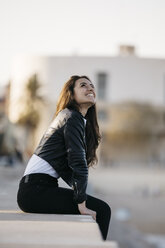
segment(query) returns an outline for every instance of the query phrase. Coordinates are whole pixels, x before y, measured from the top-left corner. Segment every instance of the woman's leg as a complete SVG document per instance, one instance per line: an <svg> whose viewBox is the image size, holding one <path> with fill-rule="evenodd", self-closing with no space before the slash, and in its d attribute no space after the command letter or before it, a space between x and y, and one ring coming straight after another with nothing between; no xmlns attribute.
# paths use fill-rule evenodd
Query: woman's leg
<svg viewBox="0 0 165 248"><path fill-rule="evenodd" d="M22 210L26 212L37 213L68 214L80 214L78 207L73 200L73 190L65 188L57 187L46 186L41 184L33 184L33 185L30 183L26 184L20 185L17 196L17 201L19 206Z"/></svg>
<svg viewBox="0 0 165 248"><path fill-rule="evenodd" d="M90 210L96 211L96 222L98 223L100 230L102 234L103 239L106 240L108 232L109 226L111 215L111 209L107 203L99 199L89 195L88 194L86 204L87 208L92 209Z"/></svg>
<svg viewBox="0 0 165 248"><path fill-rule="evenodd" d="M78 205L74 202L73 197L73 190L65 188L47 186L40 184L30 185L32 184L23 184L20 188L18 194L18 204L23 211L28 212L38 213L71 214L80 214L78 209ZM103 239L105 240L107 236L111 213L110 208L105 202L89 195L88 194L86 204L87 208L96 211L97 215L96 216L96 221L98 224L102 234Z"/></svg>

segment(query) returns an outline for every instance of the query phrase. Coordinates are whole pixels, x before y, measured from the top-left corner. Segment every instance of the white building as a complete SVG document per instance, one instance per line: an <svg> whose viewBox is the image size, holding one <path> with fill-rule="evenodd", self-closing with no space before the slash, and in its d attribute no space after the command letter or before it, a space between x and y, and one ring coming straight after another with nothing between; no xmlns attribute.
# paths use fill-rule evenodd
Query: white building
<svg viewBox="0 0 165 248"><path fill-rule="evenodd" d="M12 87L12 101L15 102L19 95L21 95L21 90L25 81L34 73L38 74L40 80L44 87L45 93L52 102L56 100L65 81L72 75L78 74L79 75L88 75L96 86L98 99L110 103L114 103L131 100L141 102L148 102L161 106L165 104L165 59L140 58L132 54L127 56L105 57L81 57L77 56L69 57L59 56L48 57L26 56L19 56L14 59L11 73ZM13 104L12 108L16 108Z"/></svg>
<svg viewBox="0 0 165 248"><path fill-rule="evenodd" d="M129 101L134 101L142 103L150 103L159 107L165 106L165 59L147 58L140 58L135 55L133 47L121 47L119 56L113 57L103 57L87 56L83 57L77 56L54 56L50 57L30 56L19 56L14 59L11 74L11 81L10 112L9 116L11 121L15 122L19 114L20 105L19 100L22 94L23 88L25 83L33 74L37 74L40 82L44 86L42 87L43 93L50 104L50 108L45 111L42 126L38 134L42 133L49 121L55 111L55 104L64 83L69 79L71 75L87 75L93 82L96 88L97 98L99 106L104 106L99 108L99 115L101 119L104 119L106 114L103 107L112 105L120 102Z"/></svg>

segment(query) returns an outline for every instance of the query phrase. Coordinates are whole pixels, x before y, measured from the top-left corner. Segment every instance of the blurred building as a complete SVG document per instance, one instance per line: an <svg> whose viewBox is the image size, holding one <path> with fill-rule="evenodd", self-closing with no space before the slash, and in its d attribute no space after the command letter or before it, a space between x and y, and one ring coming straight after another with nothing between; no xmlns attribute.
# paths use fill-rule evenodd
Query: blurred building
<svg viewBox="0 0 165 248"><path fill-rule="evenodd" d="M47 105L38 111L42 112L41 121L37 129L35 142L36 144L50 121L55 111L57 99L64 83L69 79L71 75L87 75L93 82L96 88L98 107L98 113L99 121L102 133L104 137L114 125L113 124L113 116L117 116L114 112L119 110L126 103L125 111L127 112L127 107L129 110L128 102L132 102L146 105L146 104L155 106L160 116L156 125L158 128L153 132L162 137L164 134L164 116L165 94L165 59L147 58L141 58L136 56L135 46L120 46L119 55L115 57L79 56L54 56L50 57L30 56L17 56L13 61L11 76L11 89L10 94L9 117L12 122L17 122L23 105L20 104L20 100L23 96L26 82L32 75L36 74L40 83L42 86L40 93L44 96L47 101ZM106 161L112 161L119 157L119 153L114 152L113 156L108 152L103 155ZM124 155L121 156L122 160L129 161L129 152L124 149ZM143 160L144 162L148 161L148 154L146 160L144 152ZM141 153L136 156L138 161L138 159ZM143 142L138 144L140 148ZM129 131L129 124L126 130ZM117 121L120 122L120 117ZM145 149L140 149L141 152Z"/></svg>

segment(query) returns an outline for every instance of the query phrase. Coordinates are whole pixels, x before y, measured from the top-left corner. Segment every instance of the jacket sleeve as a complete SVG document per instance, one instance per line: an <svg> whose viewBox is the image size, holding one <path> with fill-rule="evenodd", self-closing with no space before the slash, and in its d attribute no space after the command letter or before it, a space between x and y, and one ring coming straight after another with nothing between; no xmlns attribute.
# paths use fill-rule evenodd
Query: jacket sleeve
<svg viewBox="0 0 165 248"><path fill-rule="evenodd" d="M76 203L81 203L87 199L86 191L88 180L88 168L86 158L86 153L85 146L86 148L85 139L85 127L84 120L79 116L75 115L70 117L65 125L64 130L64 135L65 143L67 151L68 166L72 169L73 173L72 172L72 177L74 193L74 199Z"/></svg>

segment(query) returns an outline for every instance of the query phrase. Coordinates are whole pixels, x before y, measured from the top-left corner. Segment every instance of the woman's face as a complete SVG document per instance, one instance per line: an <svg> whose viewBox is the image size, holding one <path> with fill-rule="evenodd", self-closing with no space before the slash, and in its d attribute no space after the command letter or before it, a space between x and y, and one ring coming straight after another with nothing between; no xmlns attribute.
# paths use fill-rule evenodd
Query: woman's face
<svg viewBox="0 0 165 248"><path fill-rule="evenodd" d="M95 89L94 85L87 79L85 78L81 78L77 80L76 79L74 90L74 98L79 105L86 104L90 106L94 105L96 101L96 96Z"/></svg>

